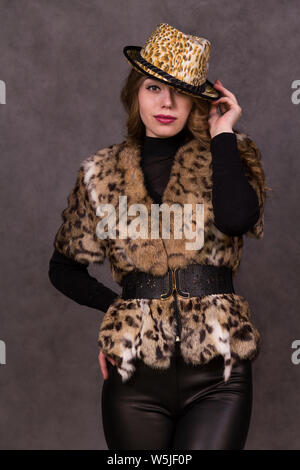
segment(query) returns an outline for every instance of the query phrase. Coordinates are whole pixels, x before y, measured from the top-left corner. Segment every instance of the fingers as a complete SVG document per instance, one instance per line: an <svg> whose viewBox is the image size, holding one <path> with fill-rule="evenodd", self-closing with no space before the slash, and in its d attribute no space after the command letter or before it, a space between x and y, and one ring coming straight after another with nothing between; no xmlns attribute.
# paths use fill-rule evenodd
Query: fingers
<svg viewBox="0 0 300 470"><path fill-rule="evenodd" d="M219 117L218 110L218 105L213 105L215 104L211 103L211 107L209 111L209 119L215 119L213 118Z"/></svg>
<svg viewBox="0 0 300 470"><path fill-rule="evenodd" d="M222 82L220 80L216 80L214 84L215 87L226 96L230 98L237 104L238 104L238 102L235 96L235 95L222 85Z"/></svg>
<svg viewBox="0 0 300 470"><path fill-rule="evenodd" d="M108 356L106 356L106 358L114 367L116 364L116 363L113 359Z"/></svg>
<svg viewBox="0 0 300 470"><path fill-rule="evenodd" d="M232 105L236 105L238 103L233 103L231 98L230 97L226 97L224 96L213 102L214 104L215 105L221 103L227 103L231 105L232 107Z"/></svg>
<svg viewBox="0 0 300 470"><path fill-rule="evenodd" d="M211 106L209 111L209 115L208 122L210 130L212 137L216 132L216 128L232 128L234 124L241 115L242 114L242 110L237 101L235 95L228 90L223 86L219 80L216 80L214 86L221 92L222 96L218 99L211 102Z"/></svg>
<svg viewBox="0 0 300 470"><path fill-rule="evenodd" d="M222 97L215 102L216 106L219 106L220 104L220 108L221 112L226 111L226 108L230 109L234 109L239 115L239 117L242 113L242 110L238 103L232 101L232 99L228 97Z"/></svg>
<svg viewBox="0 0 300 470"><path fill-rule="evenodd" d="M108 377L108 373L106 361L105 357L102 351L101 350L98 357L100 366L100 368L104 379L105 381Z"/></svg>
<svg viewBox="0 0 300 470"><path fill-rule="evenodd" d="M107 360L114 366L116 365L116 363L113 359L108 356L106 356L101 350L98 357L101 371L105 381L108 377L108 372L106 359Z"/></svg>
<svg viewBox="0 0 300 470"><path fill-rule="evenodd" d="M232 101L231 98L227 97L222 97L216 101L215 102L215 108L217 113L218 106L221 114L222 115L233 108L238 105Z"/></svg>

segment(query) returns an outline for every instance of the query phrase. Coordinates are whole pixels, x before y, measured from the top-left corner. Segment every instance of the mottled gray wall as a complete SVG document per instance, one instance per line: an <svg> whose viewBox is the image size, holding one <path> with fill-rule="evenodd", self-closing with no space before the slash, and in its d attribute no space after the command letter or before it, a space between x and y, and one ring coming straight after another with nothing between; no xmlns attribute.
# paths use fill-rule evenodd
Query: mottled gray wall
<svg viewBox="0 0 300 470"><path fill-rule="evenodd" d="M119 100L120 88L129 68L122 54L123 45L142 45L159 22L166 22L183 31L206 37L213 43L208 78L212 81L218 78L235 93L244 112L237 125L255 140L262 152L264 169L273 192L265 209L265 233L263 241L245 239L244 254L235 289L246 297L252 307L253 319L263 338L263 346L259 358L253 363L254 405L246 449L300 449L300 410L299 405L300 367L291 362L291 342L300 338L299 316L296 285L299 278L299 204L297 190L299 183L299 124L300 106L291 102L292 82L300 78L299 45L299 1L215 1L63 0L0 0L0 79L6 83L6 104L0 105L1 131L1 307L0 339L6 342L6 365L0 365L0 448L5 449L106 449L101 420L101 395L102 379L98 363L97 335L103 313L77 304L55 290L48 280L48 265L54 236L61 221L60 216L82 160L100 148L123 140L125 115ZM99 269L91 268L91 272L110 287L120 289L112 280L107 262Z"/></svg>

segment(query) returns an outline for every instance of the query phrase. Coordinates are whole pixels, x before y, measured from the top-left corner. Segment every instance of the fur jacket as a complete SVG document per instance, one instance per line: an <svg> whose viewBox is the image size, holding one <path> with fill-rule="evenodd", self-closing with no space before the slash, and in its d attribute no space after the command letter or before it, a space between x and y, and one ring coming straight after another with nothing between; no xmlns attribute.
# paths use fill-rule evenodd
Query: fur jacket
<svg viewBox="0 0 300 470"><path fill-rule="evenodd" d="M82 162L75 184L68 198L68 204L62 214L63 221L55 237L54 246L58 251L80 263L103 263L106 256L109 261L113 278L120 286L123 277L135 269L160 276L166 274L169 269L184 267L191 263L198 263L232 268L233 280L240 264L243 242L243 236L230 236L219 231L214 224L214 216L212 202L212 156L210 151L200 140L193 138L178 149L175 155L169 181L163 193L162 202L168 204L193 204L193 223L195 223L195 204L203 204L204 236L201 248L187 249L185 237L175 238L172 223L170 227L170 238L130 237L101 238L96 230L101 218L98 205L111 204L116 210L116 235L120 234L122 209L119 197L127 195L127 208L132 204L141 204L147 208L150 215L153 202L147 191L141 166L141 147L126 140L102 149ZM103 352L116 360L116 365L123 382L127 381L135 371L135 359L139 358L152 368L168 368L175 345L176 330L175 299L179 308L181 324L181 353L186 363L205 364L217 355L224 356L224 381L228 380L236 359L256 359L260 348L260 335L252 321L249 304L244 297L235 293L186 298L182 297L163 299L133 299L125 300L118 296L109 307L101 322L98 338L98 344ZM264 207L266 194L262 179L261 154L256 145L247 134L235 130L239 152L245 166L248 179L257 194L260 207L259 219L246 236L259 239L263 237L264 225ZM127 215L129 225L137 216Z"/></svg>

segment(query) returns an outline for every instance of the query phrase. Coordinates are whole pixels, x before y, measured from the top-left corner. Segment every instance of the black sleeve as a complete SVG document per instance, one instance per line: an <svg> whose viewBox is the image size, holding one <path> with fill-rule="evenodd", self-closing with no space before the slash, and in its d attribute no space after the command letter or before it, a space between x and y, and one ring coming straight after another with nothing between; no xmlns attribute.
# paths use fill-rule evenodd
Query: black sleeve
<svg viewBox="0 0 300 470"><path fill-rule="evenodd" d="M76 302L80 304L106 312L109 306L117 296L119 295L112 290L101 283L95 278L90 275L87 269L87 266L73 260L60 253L58 250L55 249L49 263L49 270L48 272L49 278L54 287L62 293Z"/></svg>
<svg viewBox="0 0 300 470"><path fill-rule="evenodd" d="M235 133L227 132L222 132L211 139L212 169L212 180L213 184L212 193L212 200L216 227L222 232L231 236L240 236L249 231L259 218L259 202L255 191L250 184L247 178L242 160L237 146L237 142Z"/></svg>

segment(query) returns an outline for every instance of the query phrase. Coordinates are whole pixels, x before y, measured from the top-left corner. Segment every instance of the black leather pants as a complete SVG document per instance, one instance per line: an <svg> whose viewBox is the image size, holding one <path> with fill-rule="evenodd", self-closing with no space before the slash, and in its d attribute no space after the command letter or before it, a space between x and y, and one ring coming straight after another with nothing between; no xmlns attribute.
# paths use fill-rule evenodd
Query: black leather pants
<svg viewBox="0 0 300 470"><path fill-rule="evenodd" d="M122 383L121 378L114 366L107 360L109 376L103 383L102 396L102 412L104 432L109 450L150 450L158 449L205 450L211 449L218 450L230 449L239 450L244 448L248 432L252 408L252 365L250 360L243 360L233 367L230 379L224 383L223 374L223 356L218 356L206 364L195 366L186 364L176 346L176 354L172 357L170 369L158 370L151 368L138 359L136 363L136 370L128 382Z"/></svg>

